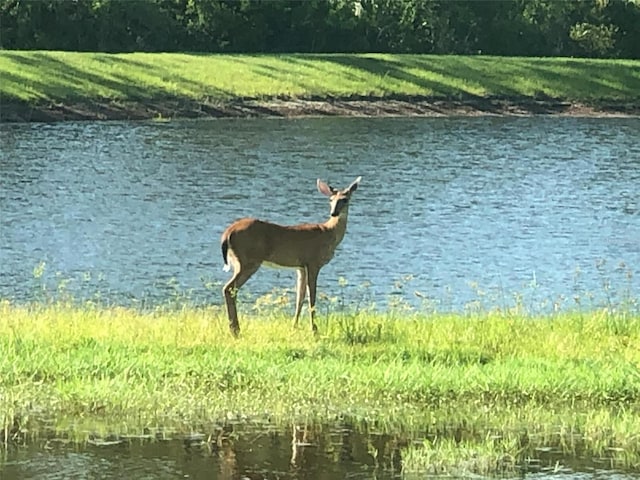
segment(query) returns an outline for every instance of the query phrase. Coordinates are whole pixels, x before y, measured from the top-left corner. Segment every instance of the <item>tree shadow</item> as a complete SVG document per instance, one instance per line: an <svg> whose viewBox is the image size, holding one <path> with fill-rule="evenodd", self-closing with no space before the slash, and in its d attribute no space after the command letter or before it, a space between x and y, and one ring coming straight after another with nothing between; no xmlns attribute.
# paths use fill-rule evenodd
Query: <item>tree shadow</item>
<svg viewBox="0 0 640 480"><path fill-rule="evenodd" d="M408 83L425 92L425 96L442 97L449 99L479 99L485 96L474 93L463 86L471 85L490 92L502 92L496 98L511 98L527 96L522 89L514 86L517 81L535 76L543 80L539 91L529 91L530 98L546 97L544 90L566 92L567 98L596 98L592 93L606 91L605 98L638 97L640 90L640 71L623 62L603 60L595 64L604 67L595 71L589 69L593 65L571 59L561 59L478 57L435 56L411 55L393 56L401 61L391 59L384 55L353 55L333 54L303 55L288 56L287 61L295 62L302 58L312 64L319 58L347 68L358 70L368 74ZM451 82L440 81L409 73L408 69L434 73L444 78L452 78Z"/></svg>
<svg viewBox="0 0 640 480"><path fill-rule="evenodd" d="M203 61L210 54L164 54L161 63L154 54L92 54L79 60L66 60L65 53L3 51L2 58L14 64L0 72L0 92L2 103L12 102L19 117L31 108L30 118L54 119L79 118L87 119L219 116L368 115L406 115L443 114L468 106L473 112L490 114L517 113L559 113L568 109L566 100L574 99L605 104L610 110L627 111L629 106L636 112L640 92L640 73L634 62L600 60L587 63L573 59L467 57L424 55L348 54L224 55L224 61L232 65L230 71L245 83L252 84L255 78L257 96L238 97L237 89L209 81L209 68L218 64ZM275 86L273 95L263 88L270 80ZM324 80L331 75L339 76L335 82ZM291 100L288 105L268 100ZM310 101L300 105L295 104L296 99Z"/></svg>
<svg viewBox="0 0 640 480"><path fill-rule="evenodd" d="M106 71L102 71L93 73L63 60L51 54L43 52L34 52L26 56L16 52L2 52L7 57L18 65L18 74L22 84L31 85L39 91L46 92L50 100L76 99L84 96L78 86L83 85L95 85L98 92L105 92L105 95L98 95L101 99L144 100L161 97L172 98L178 96L168 87L173 84L180 85L183 90L188 90L195 96L195 92L209 91L211 96L230 96L230 92L213 88L191 80L186 73L177 75L177 71L185 71L185 66L181 65L177 68L172 68L166 64L162 65L155 65L151 62L147 63L132 58L125 54L120 55L92 54L91 60L107 67ZM138 71L149 71L162 81L152 85L134 82L136 79L126 73L133 67ZM42 76L43 71L47 77Z"/></svg>

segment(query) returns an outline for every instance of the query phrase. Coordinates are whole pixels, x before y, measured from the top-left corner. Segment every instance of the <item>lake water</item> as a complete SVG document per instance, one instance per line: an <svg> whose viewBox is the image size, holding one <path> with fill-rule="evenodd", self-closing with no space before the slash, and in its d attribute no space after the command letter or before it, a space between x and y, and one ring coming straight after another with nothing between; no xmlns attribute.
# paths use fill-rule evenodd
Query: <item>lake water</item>
<svg viewBox="0 0 640 480"><path fill-rule="evenodd" d="M384 305L398 300L441 310L505 307L519 303L531 310L566 308L590 307L628 300L638 292L640 263L640 118L485 117L481 118L354 118L219 120L135 123L121 122L1 125L0 171L0 298L22 301L67 292L80 299L98 297L108 303L156 305L181 296L196 304L221 304L220 287L229 276L223 271L218 239L226 226L237 217L254 216L285 224L326 220L329 202L314 187L318 176L341 188L360 175L364 178L351 204L348 232L333 261L321 271L319 291L355 304ZM275 289L294 288L294 272L262 268L242 290L245 295L255 297Z"/></svg>

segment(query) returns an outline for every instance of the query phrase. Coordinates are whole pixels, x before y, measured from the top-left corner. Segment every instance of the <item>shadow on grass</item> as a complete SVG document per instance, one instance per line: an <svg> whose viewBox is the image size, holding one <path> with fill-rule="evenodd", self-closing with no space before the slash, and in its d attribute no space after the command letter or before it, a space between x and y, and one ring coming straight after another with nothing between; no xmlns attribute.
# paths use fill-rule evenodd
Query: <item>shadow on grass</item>
<svg viewBox="0 0 640 480"><path fill-rule="evenodd" d="M204 91L204 86L189 79L183 66L174 70L165 66L142 62L122 55L94 54L84 68L66 62L54 54L43 52L31 52L27 55L17 52L3 52L4 57L15 63L16 67L13 72L6 71L0 72L0 79L7 85L13 84L22 89L28 88L38 95L35 99L17 92L14 96L5 90L2 102L6 108L10 103L9 121L48 121L71 118L76 119L137 119L172 116L195 116L200 109L191 98L171 92L165 85L177 85L192 92ZM159 85L150 85L136 80L135 75L126 75L132 71L151 72L159 81ZM212 97L230 97L230 92L206 86ZM92 61L104 66L105 70L93 72L89 70ZM89 85L94 91L89 98L83 85ZM216 112L208 109L201 115L212 115ZM185 74L175 74L177 70Z"/></svg>
<svg viewBox="0 0 640 480"><path fill-rule="evenodd" d="M335 55L298 55L287 58L287 61L294 62L303 59L313 66L319 59L336 64L342 67L358 70L385 79L391 79L413 85L428 95L436 97L459 97L461 93L460 89L446 83L418 76L408 72L406 68L407 64L398 62L381 57L360 56L337 54Z"/></svg>
<svg viewBox="0 0 640 480"><path fill-rule="evenodd" d="M464 114L463 107L474 114L549 114L566 112L569 106L566 100L580 100L612 112L637 114L640 97L640 73L633 62L562 59L474 57L407 55L291 54L277 56L245 55L224 55L224 61L237 65L238 74L245 82L260 81L266 77L283 90L267 98L250 98L239 97L232 89L219 88L204 80L215 74L216 62L206 63L207 54L194 54L157 57L132 54L128 55L92 54L78 62L75 58L67 62L62 54L49 52L7 52L1 54L16 66L0 73L0 80L6 85L0 103L0 121L45 121L75 119L131 119L189 117L249 117L315 115L395 115ZM332 74L341 77L335 82L323 80ZM196 80L188 68L197 68ZM19 89L28 89L23 96Z"/></svg>
<svg viewBox="0 0 640 480"><path fill-rule="evenodd" d="M177 84L190 91L195 92L203 90L203 84L191 80L185 72L186 65L177 65L175 69L167 68L165 63L161 65L134 60L124 55L95 54L90 57L92 61L105 66L109 71L90 72L91 63L87 63L86 70L49 53L36 52L25 55L15 52L2 52L4 56L18 65L14 79L20 77L23 84L30 84L39 90L48 94L50 98L55 100L72 99L79 95L79 85L95 85L98 92L108 92L108 98L136 100L143 100L163 95L172 96L172 92L164 85ZM158 85L136 83L136 77L125 72L145 72L160 80ZM206 86L212 96L229 97L231 92ZM176 71L185 73L176 75ZM3 72L3 76L8 74Z"/></svg>
<svg viewBox="0 0 640 480"><path fill-rule="evenodd" d="M353 69L375 76L412 85L419 94L407 96L391 91L384 93L384 98L392 100L419 101L427 99L463 102L468 102L481 113L494 114L504 113L504 105L491 101L487 101L487 97L473 92L479 90L506 92L506 97L516 98L520 94L508 85L508 81L497 81L487 74L486 68L473 68L466 59L460 59L453 57L425 57L409 55L401 57L402 62L379 56L358 56L338 54L332 55L296 55L285 59L290 62L306 61L312 68L319 59L336 64L347 69ZM442 81L411 73L410 69L435 73L437 77L450 80ZM434 105L433 112L442 111Z"/></svg>
<svg viewBox="0 0 640 480"><path fill-rule="evenodd" d="M572 99L614 99L627 98L640 99L640 72L629 63L618 61L587 61L559 58L542 59L538 58L520 58L429 56L411 55L401 56L401 62L380 56L331 55L298 55L287 57L287 61L307 60L311 65L319 59L375 75L409 83L435 96L450 99L478 99L484 96L471 93L464 85L472 85L491 93L500 92L497 97L510 98L526 96ZM408 67L419 70L436 73L444 78L452 78L451 82L445 83L415 75L407 71ZM516 86L521 79L539 81L539 90L526 92Z"/></svg>
<svg viewBox="0 0 640 480"><path fill-rule="evenodd" d="M546 82L553 88L560 89L564 87L567 91L568 98L574 98L598 100L613 100L623 98L633 98L640 101L640 71L622 63L604 61L594 62L588 69L581 63L574 60L554 59L554 61L532 63L528 66L529 71L545 78Z"/></svg>

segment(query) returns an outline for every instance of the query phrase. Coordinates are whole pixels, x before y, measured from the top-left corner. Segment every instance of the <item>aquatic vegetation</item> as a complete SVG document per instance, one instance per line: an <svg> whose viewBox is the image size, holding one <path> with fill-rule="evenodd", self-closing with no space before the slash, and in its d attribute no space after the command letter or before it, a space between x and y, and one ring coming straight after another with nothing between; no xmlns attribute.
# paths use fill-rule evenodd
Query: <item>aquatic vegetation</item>
<svg viewBox="0 0 640 480"><path fill-rule="evenodd" d="M549 412L538 411L535 418L524 411L518 425L511 423L516 418L502 412L496 415L507 422L501 426L496 422L489 427L481 428L469 423L454 425L439 431L427 431L427 436L421 441L414 441L401 449L403 472L406 478L423 478L424 474L457 476L502 474L511 476L526 472L539 472L556 473L560 471L578 471L584 468L603 468L636 471L640 468L640 440L629 426L637 412L631 413L606 409L590 410L585 406L583 412L570 410Z"/></svg>

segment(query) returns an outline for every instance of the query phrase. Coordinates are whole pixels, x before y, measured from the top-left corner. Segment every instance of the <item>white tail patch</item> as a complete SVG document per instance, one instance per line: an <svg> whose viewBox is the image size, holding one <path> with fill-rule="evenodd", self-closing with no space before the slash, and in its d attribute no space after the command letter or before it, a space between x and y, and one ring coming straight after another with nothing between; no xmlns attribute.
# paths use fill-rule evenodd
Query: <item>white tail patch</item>
<svg viewBox="0 0 640 480"><path fill-rule="evenodd" d="M227 263L226 263L223 268L223 271L227 272L230 271L230 265Z"/></svg>

